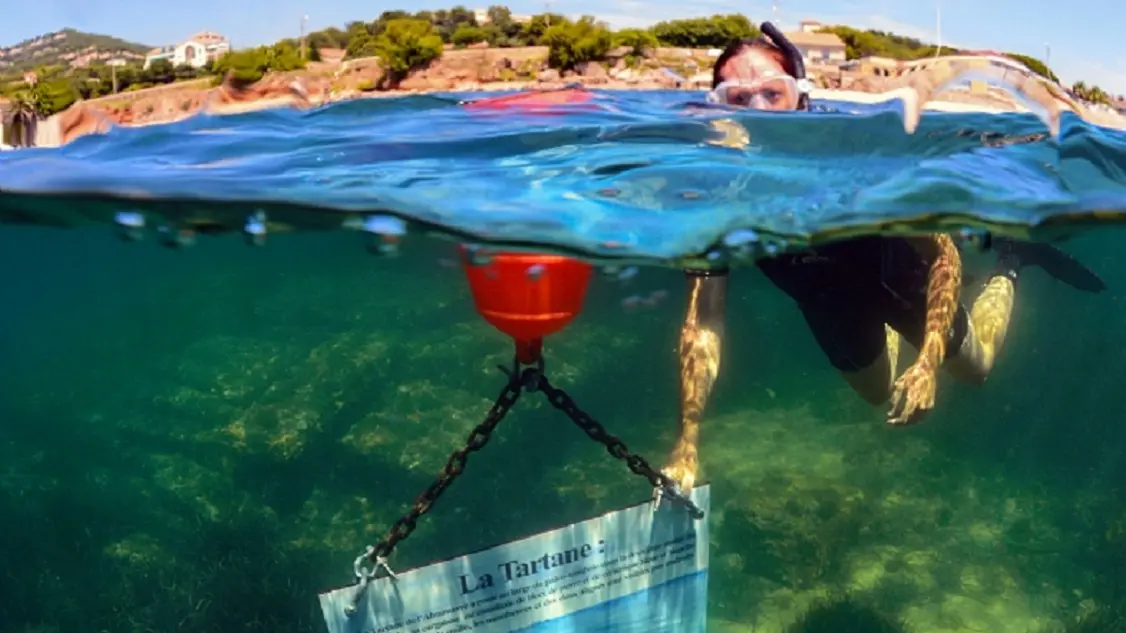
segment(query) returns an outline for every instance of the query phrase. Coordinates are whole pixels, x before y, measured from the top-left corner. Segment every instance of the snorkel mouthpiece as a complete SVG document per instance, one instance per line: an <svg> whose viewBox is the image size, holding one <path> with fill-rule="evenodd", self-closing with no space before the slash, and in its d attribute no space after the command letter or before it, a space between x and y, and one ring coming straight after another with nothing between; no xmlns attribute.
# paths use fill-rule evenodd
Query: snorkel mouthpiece
<svg viewBox="0 0 1126 633"><path fill-rule="evenodd" d="M771 40L789 61L794 71L794 77L798 82L800 86L805 87L808 83L805 70L803 56L800 50L771 22L767 21L760 24L760 31ZM799 98L798 110L807 110L809 106L809 93L803 90Z"/></svg>

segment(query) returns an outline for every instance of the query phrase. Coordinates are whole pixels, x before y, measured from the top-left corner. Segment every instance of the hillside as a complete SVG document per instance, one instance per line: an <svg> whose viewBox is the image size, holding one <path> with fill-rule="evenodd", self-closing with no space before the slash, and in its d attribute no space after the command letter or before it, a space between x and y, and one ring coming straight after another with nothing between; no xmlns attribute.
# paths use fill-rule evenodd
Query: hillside
<svg viewBox="0 0 1126 633"><path fill-rule="evenodd" d="M87 33L68 28L23 41L11 46L0 47L0 74L28 70L43 66L59 65L71 67L82 67L94 62L118 58L129 60L140 60L153 47L104 35Z"/></svg>

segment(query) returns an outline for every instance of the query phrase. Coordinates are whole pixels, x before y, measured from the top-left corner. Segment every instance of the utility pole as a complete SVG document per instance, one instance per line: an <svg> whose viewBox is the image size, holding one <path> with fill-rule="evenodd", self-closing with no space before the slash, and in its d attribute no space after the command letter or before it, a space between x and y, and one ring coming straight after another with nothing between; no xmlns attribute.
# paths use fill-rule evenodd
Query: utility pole
<svg viewBox="0 0 1126 633"><path fill-rule="evenodd" d="M545 27L551 27L551 0L545 0Z"/></svg>
<svg viewBox="0 0 1126 633"><path fill-rule="evenodd" d="M942 47L941 22L941 3L939 0L936 4L936 51L935 56L936 58L941 55Z"/></svg>
<svg viewBox="0 0 1126 633"><path fill-rule="evenodd" d="M116 72L117 67L122 65L125 63L123 59L117 58L109 60L108 64L111 68L112 94L118 94L118 82Z"/></svg>
<svg viewBox="0 0 1126 633"><path fill-rule="evenodd" d="M301 59L307 59L306 50L306 24L309 16L307 14L302 16L300 27L301 36L300 39L300 43Z"/></svg>
<svg viewBox="0 0 1126 633"><path fill-rule="evenodd" d="M1045 58L1044 63L1046 67L1049 67L1050 63L1051 49L1049 43L1045 42L1044 47L1045 45Z"/></svg>

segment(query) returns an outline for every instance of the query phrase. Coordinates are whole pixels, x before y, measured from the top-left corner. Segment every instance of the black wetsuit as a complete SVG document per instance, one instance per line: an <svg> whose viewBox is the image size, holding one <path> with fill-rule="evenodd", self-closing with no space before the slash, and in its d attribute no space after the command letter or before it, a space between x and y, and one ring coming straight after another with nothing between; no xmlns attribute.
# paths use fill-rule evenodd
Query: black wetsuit
<svg viewBox="0 0 1126 633"><path fill-rule="evenodd" d="M927 281L930 263L905 239L890 237L860 237L817 247L814 251L790 254L759 260L758 267L773 283L796 301L818 343L834 367L844 372L853 372L872 366L886 347L885 323L916 347L921 345L925 331ZM948 340L947 357L955 356L966 334L968 319L965 309L960 304Z"/></svg>

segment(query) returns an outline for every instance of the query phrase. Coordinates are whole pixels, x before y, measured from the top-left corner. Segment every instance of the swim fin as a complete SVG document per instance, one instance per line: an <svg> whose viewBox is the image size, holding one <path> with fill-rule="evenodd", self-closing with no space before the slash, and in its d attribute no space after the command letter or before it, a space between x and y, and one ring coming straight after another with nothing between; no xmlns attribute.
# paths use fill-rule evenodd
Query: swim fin
<svg viewBox="0 0 1126 633"><path fill-rule="evenodd" d="M1099 293L1107 289L1105 282L1096 274L1075 258L1054 246L1045 243L1019 241L1009 238L994 237L993 246L1000 256L1007 261L1016 260L1021 267L1037 266L1056 279L1081 291L1092 293Z"/></svg>

